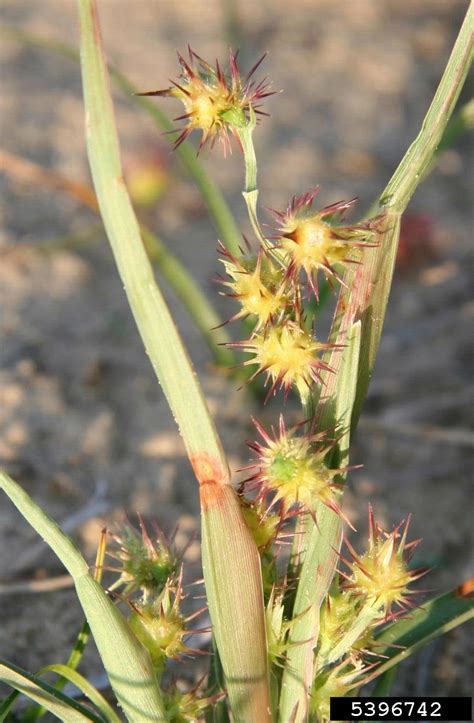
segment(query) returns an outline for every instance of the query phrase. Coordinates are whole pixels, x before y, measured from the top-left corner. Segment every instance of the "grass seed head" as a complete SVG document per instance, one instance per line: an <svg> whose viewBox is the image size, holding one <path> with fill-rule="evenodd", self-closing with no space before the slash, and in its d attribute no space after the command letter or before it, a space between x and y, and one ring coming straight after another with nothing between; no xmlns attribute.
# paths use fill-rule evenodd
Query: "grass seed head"
<svg viewBox="0 0 474 723"><path fill-rule="evenodd" d="M140 93L147 96L171 96L183 102L185 113L174 120L186 120L187 124L175 141L175 147L179 146L190 134L193 130L202 130L200 150L208 140L213 146L217 138L221 141L225 152L230 146L229 132L237 138L237 130L248 125L251 113L262 114L260 101L272 94L269 82L266 78L257 83L251 78L265 56L260 59L245 77L241 76L237 62L237 55L229 50L228 71L224 72L217 60L215 68L188 47L188 61L178 52L178 58L181 69L179 82L172 81L172 85L165 89Z"/></svg>
<svg viewBox="0 0 474 723"><path fill-rule="evenodd" d="M250 447L257 453L256 467L259 471L251 478L265 493L274 493L274 503L281 500L287 510L296 505L313 511L316 501L322 502L338 513L337 499L339 494L334 479L342 470L328 468L325 459L330 445L323 442L322 435L297 435L296 430L286 430L282 416L278 433L273 430L273 436L267 433L259 423L255 423L264 443L250 443Z"/></svg>
<svg viewBox="0 0 474 723"><path fill-rule="evenodd" d="M138 639L148 650L153 663L157 670L162 670L167 659L178 659L188 651L183 639L186 634L186 622L180 611L181 589L176 592L167 587L158 599L150 603L141 603L133 606L133 611L128 621L131 628Z"/></svg>
<svg viewBox="0 0 474 723"><path fill-rule="evenodd" d="M165 539L159 529L155 529L155 536L153 540L148 533L142 519L140 517L140 533L129 522L123 526L120 532L113 534L113 538L118 547L111 555L118 561L120 576L112 587L113 590L123 585L123 595L129 595L140 590L144 597L153 596L158 596L169 582L177 577L179 570L179 559Z"/></svg>
<svg viewBox="0 0 474 723"><path fill-rule="evenodd" d="M243 363L247 365L259 365L255 376L261 373L266 373L267 381L272 380L269 396L279 387L283 389L286 397L292 387L297 389L303 401L307 399L313 382L322 382L321 370L328 368L317 355L327 349L328 345L319 342L299 324L293 321L287 321L278 325L270 326L260 333L255 333L249 340L236 344L247 352L253 354L253 358Z"/></svg>
<svg viewBox="0 0 474 723"><path fill-rule="evenodd" d="M164 693L165 706L167 716L166 720L172 723L194 723L205 719L205 711L222 696L200 697L195 689L188 692L182 692L178 688L174 687Z"/></svg>
<svg viewBox="0 0 474 723"><path fill-rule="evenodd" d="M278 237L278 244L288 255L288 275L298 277L304 272L317 297L317 275L321 270L329 281L340 280L336 268L360 261L362 247L369 245L373 235L372 222L351 226L337 225L336 221L341 219L345 212L355 204L356 199L338 202L324 208L317 212L312 209L313 200L319 191L319 187L292 199L285 213L275 212L279 222Z"/></svg>
<svg viewBox="0 0 474 723"><path fill-rule="evenodd" d="M410 570L408 566L409 560L419 540L407 544L407 536L409 520L401 523L390 532L383 530L379 524L374 520L372 508L369 506L369 543L368 550L359 557L352 546L348 545L352 557L351 574L345 587L362 596L368 603L378 607L388 616L391 614L392 605L397 604L403 611L411 606L408 597L411 593L408 588L412 582L424 574L426 570Z"/></svg>
<svg viewBox="0 0 474 723"><path fill-rule="evenodd" d="M257 257L252 259L238 260L227 251L220 251L225 256L222 260L227 274L231 280L222 282L230 291L226 295L236 299L241 304L241 310L232 317L232 321L241 318L252 317L256 319L255 329L259 330L266 327L268 323L278 319L284 314L289 300L284 281L284 274L261 252Z"/></svg>
<svg viewBox="0 0 474 723"><path fill-rule="evenodd" d="M352 626L356 620L360 607L360 598L349 591L342 591L338 589L334 589L328 594L324 605L321 606L320 621L319 652L323 660Z"/></svg>
<svg viewBox="0 0 474 723"><path fill-rule="evenodd" d="M330 697L343 697L358 685L357 681L364 672L364 663L358 658L345 660L334 668L328 672L324 672L318 675L314 683L310 703L311 712L317 716L317 720L323 723L330 720Z"/></svg>

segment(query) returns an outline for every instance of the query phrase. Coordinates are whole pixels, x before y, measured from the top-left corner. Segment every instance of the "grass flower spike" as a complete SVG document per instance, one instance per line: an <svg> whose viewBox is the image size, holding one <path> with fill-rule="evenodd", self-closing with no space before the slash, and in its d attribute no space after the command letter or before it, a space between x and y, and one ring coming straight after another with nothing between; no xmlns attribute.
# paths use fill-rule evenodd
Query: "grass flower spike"
<svg viewBox="0 0 474 723"><path fill-rule="evenodd" d="M223 281L221 282L231 290L226 295L239 301L242 309L229 320L233 321L240 318L252 317L256 319L255 330L263 329L270 321L275 321L283 315L288 301L288 296L285 290L284 277L281 269L276 267L269 258L261 252L256 258L238 260L225 249L220 247L226 272L232 281Z"/></svg>
<svg viewBox="0 0 474 723"><path fill-rule="evenodd" d="M346 266L351 263L357 263L360 259L360 247L367 246L372 236L375 220L354 226L345 226L335 225L335 220L340 220L344 213L354 205L357 199L335 203L316 212L312 208L315 197L320 190L318 186L300 196L294 196L285 213L274 211L279 223L278 244L288 255L288 276L299 277L304 272L313 291L318 296L317 278L318 272L322 271L328 280L340 280L335 266Z"/></svg>
<svg viewBox="0 0 474 723"><path fill-rule="evenodd" d="M297 436L294 430L286 430L283 418L281 415L278 435L273 429L273 436L269 435L259 423L253 420L264 443L252 442L248 445L257 453L258 457L255 466L259 470L249 479L267 493L274 493L273 504L281 500L287 510L294 506L303 507L311 511L319 501L341 514L337 501L339 495L338 486L334 481L335 477L343 471L339 469L329 469L324 461L330 446L324 443L322 435L303 435Z"/></svg>
<svg viewBox="0 0 474 723"><path fill-rule="evenodd" d="M261 333L256 333L248 340L229 344L241 348L247 352L253 354L253 358L245 361L244 365L259 365L253 377L266 372L267 382L271 380L272 384L267 397L271 396L279 387L283 389L286 397L292 387L297 389L302 400L307 400L313 382L322 382L320 370L331 370L317 355L328 348L328 344L318 342L311 334L294 321L286 321L284 324L270 327Z"/></svg>
<svg viewBox="0 0 474 723"><path fill-rule="evenodd" d="M409 517L405 523L401 523L391 532L384 531L374 519L372 507L369 505L369 546L367 552L359 557L350 543L346 542L353 561L351 565L351 574L345 587L364 597L368 604L383 611L387 617L391 615L392 605L396 604L404 611L413 607L408 598L412 594L408 589L411 583L426 573L426 569L411 570L407 567L409 560L420 540L407 543L407 535L409 523Z"/></svg>
<svg viewBox="0 0 474 723"><path fill-rule="evenodd" d="M311 699L311 711L317 715L317 720L321 723L325 723L330 720L330 697L342 697L358 686L358 681L364 672L364 663L359 659L355 658L354 660L344 661L328 672L323 673L318 676L314 684Z"/></svg>
<svg viewBox="0 0 474 723"><path fill-rule="evenodd" d="M196 613L187 618L183 616L180 610L182 595L181 580L176 587L166 587L161 595L151 602L132 604L133 611L128 621L131 629L139 640L148 650L154 666L158 674L163 671L167 659L177 659L194 651L184 643L184 637L191 633L186 628L186 624Z"/></svg>
<svg viewBox="0 0 474 723"><path fill-rule="evenodd" d="M179 99L184 105L185 113L174 120L186 120L187 124L175 141L175 147L179 146L195 129L203 131L199 149L209 140L212 147L218 138L221 142L225 152L230 149L229 131L238 139L237 129L247 126L251 110L256 114L264 114L260 106L260 101L271 94L269 83L266 78L257 83L251 78L265 57L264 54L243 79L240 73L237 62L237 54L229 50L229 72L224 72L217 60L215 69L188 47L189 58L187 62L179 52L178 57L181 68L180 82L173 81L169 88L138 93L143 96L167 96Z"/></svg>
<svg viewBox="0 0 474 723"><path fill-rule="evenodd" d="M156 596L160 594L170 580L177 577L179 572L179 561L177 556L171 549L160 530L155 529L155 540L150 537L141 518L139 518L141 533L139 533L131 524L126 524L121 531L112 536L118 547L116 551L108 553L119 562L118 571L121 575L109 589L114 590L123 585L123 594L127 596L141 590L144 600L150 595Z"/></svg>

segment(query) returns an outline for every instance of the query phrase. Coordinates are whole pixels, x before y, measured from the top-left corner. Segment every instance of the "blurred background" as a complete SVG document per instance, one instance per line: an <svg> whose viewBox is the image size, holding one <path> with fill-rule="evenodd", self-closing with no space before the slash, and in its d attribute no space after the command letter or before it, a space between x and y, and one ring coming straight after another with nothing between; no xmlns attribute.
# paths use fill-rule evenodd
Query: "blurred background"
<svg viewBox="0 0 474 723"><path fill-rule="evenodd" d="M4 0L0 5L2 70L0 164L1 203L0 270L2 331L0 385L0 463L74 538L92 561L101 529L140 512L170 533L178 523L178 544L190 543L186 557L199 575L199 523L196 485L171 416L138 338L98 217L81 201L64 192L64 178L83 189L90 184L84 139L79 65L37 41L50 39L78 46L77 15L74 0ZM341 4L328 0L261 1L223 0L168 2L160 0L98 0L107 57L141 89L163 88L179 74L175 50L185 51L187 44L208 60L225 57L229 45L240 48L240 68L249 69L265 50L269 53L258 75L269 74L278 93L265 103L270 115L255 133L262 205L283 210L291 196L321 183L320 205L358 195L361 214L383 188L417 131L437 85L468 4L467 0L355 0ZM415 194L404 223L394 285L375 373L351 460L364 467L352 473L344 507L359 532L351 538L359 550L365 544L367 502L371 500L381 521L389 527L413 512L412 535L423 537L417 562L435 567L423 586L440 591L456 585L469 575L472 516L471 486L473 385L468 332L474 312L469 286L472 263L472 141L467 132L440 155L436 169ZM185 264L225 319L236 310L212 282L220 266L216 252L217 236L196 187L170 150L170 142L129 95L114 89L124 168L142 218ZM0 507L0 604L2 608L1 654L29 670L65 659L82 617L73 592L56 580L62 568L5 499ZM173 292L163 287L201 379L234 471L247 462L251 412L267 424L275 421L282 399L263 409L214 366L208 347ZM434 643L404 667L397 686L406 694L470 694L467 631L464 627ZM243 169L239 151L224 160L218 148L200 159L226 195L245 233L249 231L241 197ZM182 113L176 100L155 100L171 118ZM100 666L91 647L86 668L100 678ZM297 421L298 404L290 399L285 414ZM54 588L47 592L35 592L35 582ZM470 98L466 86L459 105Z"/></svg>

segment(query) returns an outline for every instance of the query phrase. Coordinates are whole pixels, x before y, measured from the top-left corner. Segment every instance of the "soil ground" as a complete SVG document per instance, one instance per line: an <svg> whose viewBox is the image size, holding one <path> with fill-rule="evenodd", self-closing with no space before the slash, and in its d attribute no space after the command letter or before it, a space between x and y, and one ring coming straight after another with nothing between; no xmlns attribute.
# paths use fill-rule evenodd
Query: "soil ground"
<svg viewBox="0 0 474 723"><path fill-rule="evenodd" d="M71 246L71 236L88 233L97 221L92 213L61 193L0 173L2 328L0 387L0 455L3 465L47 511L68 527L87 557L92 560L100 529L139 511L170 532L178 522L181 543L199 531L197 489L177 432L131 319L105 237L99 230L92 242ZM242 48L243 68L268 49L265 67L280 93L267 102L270 114L256 134L262 204L283 209L291 196L320 182L322 204L357 195L363 210L380 191L416 133L434 92L468 3L462 0L355 0L350 3L316 0L241 2L222 1L166 3L162 0L100 0L99 7L107 56L143 89L165 86L177 73L175 51L189 44L205 58L222 57L229 42ZM435 566L426 586L444 591L468 577L472 547L472 371L468 331L473 319L471 211L472 144L466 136L441 155L438 166L412 201L377 365L351 458L364 466L351 474L345 510L365 540L367 502L371 500L381 521L390 526L412 512L412 535L423 538L418 561ZM1 148L76 180L88 181L78 64L8 37L2 40ZM32 593L28 583L62 574L61 567L5 499L0 508L2 630L0 634L1 655L30 670L65 658L82 617L71 589ZM163 172L165 190L146 218L214 300L224 318L232 313L231 303L219 297L212 279L218 270L216 236L198 194L169 151L168 143L131 99L116 92L116 111L125 165L129 171L152 156ZM213 370L209 351L175 296L165 291L206 392L234 470L246 463L250 412L267 422L275 421L281 399L261 411L223 375ZM470 694L467 631L463 627L426 649L402 669L397 688L404 693ZM5 0L1 6L2 22L29 33L77 43L76 5L72 0ZM242 164L239 152L224 161L217 150L203 156L204 165L222 187L245 231L247 227L241 201ZM84 667L100 678L100 664L91 648ZM197 564L198 546L195 541L188 550L190 565ZM160 106L177 116L175 102L162 100ZM287 415L297 419L297 404L288 402Z"/></svg>

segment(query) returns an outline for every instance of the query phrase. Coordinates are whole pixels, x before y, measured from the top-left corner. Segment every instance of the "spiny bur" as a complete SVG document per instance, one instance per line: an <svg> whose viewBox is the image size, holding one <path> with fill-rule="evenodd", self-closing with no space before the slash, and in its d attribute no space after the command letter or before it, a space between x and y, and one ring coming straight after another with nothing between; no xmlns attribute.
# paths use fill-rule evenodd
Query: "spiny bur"
<svg viewBox="0 0 474 723"><path fill-rule="evenodd" d="M257 83L251 78L265 57L265 54L245 76L241 76L237 61L237 54L229 50L228 70L224 71L217 61L215 68L199 56L188 46L188 61L178 52L178 60L181 67L179 82L173 81L169 88L144 92L137 94L143 96L166 96L178 99L183 103L185 113L174 120L184 120L188 123L182 130L175 142L176 148L196 129L202 132L200 149L209 141L212 147L218 138L225 152L230 149L229 131L239 142L237 129L248 125L250 113L264 115L259 101L273 94L266 78Z"/></svg>
<svg viewBox="0 0 474 723"><path fill-rule="evenodd" d="M313 202L320 189L317 185L308 192L299 196L294 196L285 213L274 211L279 223L277 238L277 245L287 254L288 276L297 279L303 271L314 293L318 298L317 274L321 271L329 281L341 280L336 267L346 267L350 264L360 262L362 247L373 245L375 219L369 222L348 226L338 225L336 221L340 221L345 212L353 206L357 199L337 202L326 207L317 212L312 209Z"/></svg>
<svg viewBox="0 0 474 723"><path fill-rule="evenodd" d="M273 503L282 501L286 510L295 506L312 511L318 502L322 502L337 513L342 514L337 501L340 496L339 486L334 479L345 470L341 469L330 469L325 461L331 445L323 434L298 435L297 430L287 430L281 415L278 433L273 428L270 435L257 421L253 421L264 443L250 441L249 446L256 452L257 458L254 467L258 470L248 479L251 484L260 488L266 493L273 493Z"/></svg>
<svg viewBox="0 0 474 723"><path fill-rule="evenodd" d="M409 588L410 584L426 573L426 569L410 570L408 563L416 547L420 543L420 539L407 543L407 537L410 518L401 523L390 532L383 529L374 519L372 507L369 505L369 545L367 551L359 556L350 543L345 540L352 559L349 563L350 574L346 576L345 588L362 597L367 604L379 609L387 619L392 613L392 606L397 605L403 613L414 606L408 598L414 594Z"/></svg>
<svg viewBox="0 0 474 723"><path fill-rule="evenodd" d="M151 538L147 531L143 520L139 517L140 533L130 524L125 524L119 532L111 535L117 546L115 550L109 553L118 563L117 571L119 576L115 583L110 586L111 591L123 586L122 594L127 597L140 590L145 600L150 596L158 596L163 590L168 582L177 577L179 570L179 559L159 529L155 527L155 538Z"/></svg>

